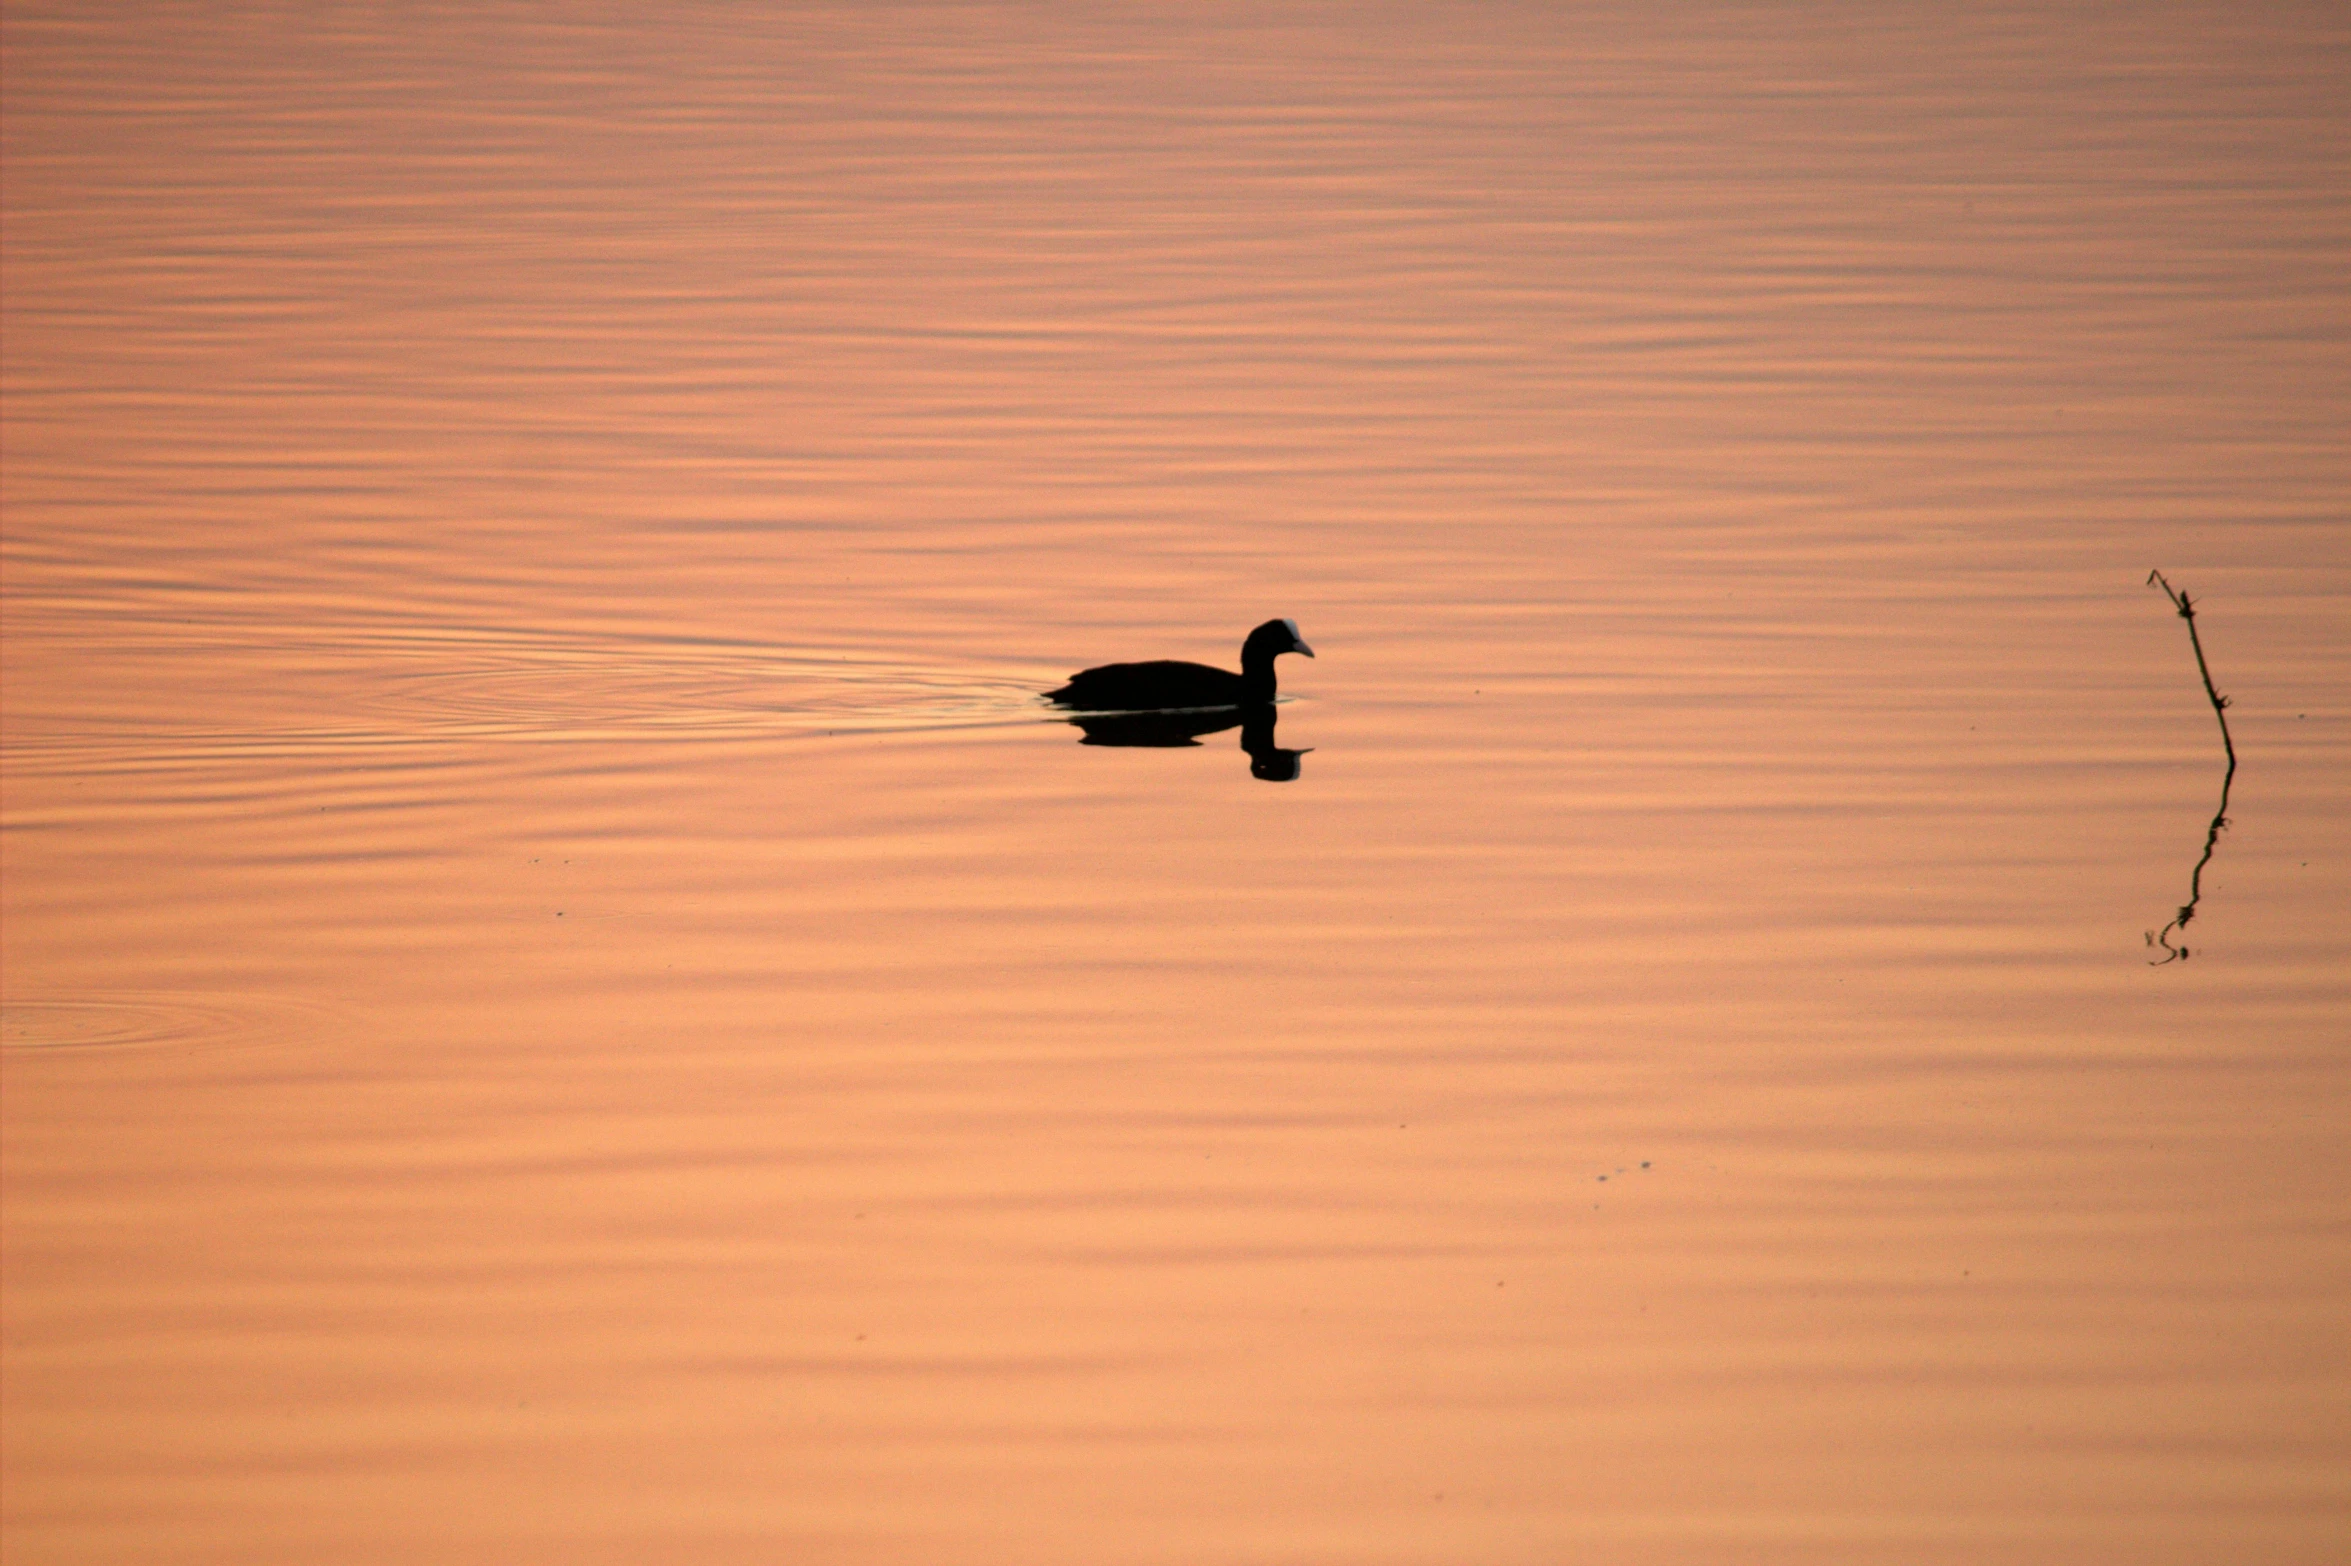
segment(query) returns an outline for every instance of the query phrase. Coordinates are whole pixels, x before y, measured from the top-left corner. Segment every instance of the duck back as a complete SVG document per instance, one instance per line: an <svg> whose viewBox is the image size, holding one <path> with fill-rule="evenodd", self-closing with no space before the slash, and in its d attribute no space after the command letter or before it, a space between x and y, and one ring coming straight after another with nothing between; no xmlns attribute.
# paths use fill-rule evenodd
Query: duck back
<svg viewBox="0 0 2351 1566"><path fill-rule="evenodd" d="M1128 711L1237 705L1243 698L1245 683L1241 675L1204 665L1174 659L1101 666L1073 675L1067 684L1047 693L1047 699L1075 709L1098 711Z"/></svg>

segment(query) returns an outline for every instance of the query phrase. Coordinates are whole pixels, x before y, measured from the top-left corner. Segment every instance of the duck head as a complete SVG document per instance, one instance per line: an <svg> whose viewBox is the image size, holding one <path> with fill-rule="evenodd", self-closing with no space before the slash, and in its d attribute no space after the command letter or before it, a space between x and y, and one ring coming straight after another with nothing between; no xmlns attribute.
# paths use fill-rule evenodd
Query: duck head
<svg viewBox="0 0 2351 1566"><path fill-rule="evenodd" d="M1295 620L1279 618L1265 622L1253 630L1244 642L1242 660L1245 669L1254 666L1269 666L1274 658L1285 653L1298 653L1311 658L1315 654L1299 633Z"/></svg>

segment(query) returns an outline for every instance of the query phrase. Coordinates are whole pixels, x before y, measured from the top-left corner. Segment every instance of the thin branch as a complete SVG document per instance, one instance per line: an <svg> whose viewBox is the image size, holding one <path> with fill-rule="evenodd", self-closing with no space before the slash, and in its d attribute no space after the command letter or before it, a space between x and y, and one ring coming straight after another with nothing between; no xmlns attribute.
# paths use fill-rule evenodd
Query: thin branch
<svg viewBox="0 0 2351 1566"><path fill-rule="evenodd" d="M2174 947L2170 938L2175 933L2182 933L2194 917L2201 897L2201 874L2213 855L2220 832L2227 826L2227 807L2237 761L2225 714L2230 700L2216 691L2197 631L2194 604L2186 593L2174 590L2159 569L2150 572L2149 585L2159 585L2188 626L2199 671L2222 734L2227 761L2218 808L2210 824L2203 852L2191 875L2191 898L2161 932L2147 932L2147 944L2162 947L2166 956L2150 960L2153 966L2187 958L2192 953L2184 943Z"/></svg>
<svg viewBox="0 0 2351 1566"><path fill-rule="evenodd" d="M2161 586L2180 616L2187 621L2193 649L2206 692L2216 714L2232 774L2237 761L2224 712L2230 703L2228 698L2218 693L2214 685L2195 624L2195 608L2189 596L2173 589L2160 570L2153 570L2148 579L2149 584Z"/></svg>

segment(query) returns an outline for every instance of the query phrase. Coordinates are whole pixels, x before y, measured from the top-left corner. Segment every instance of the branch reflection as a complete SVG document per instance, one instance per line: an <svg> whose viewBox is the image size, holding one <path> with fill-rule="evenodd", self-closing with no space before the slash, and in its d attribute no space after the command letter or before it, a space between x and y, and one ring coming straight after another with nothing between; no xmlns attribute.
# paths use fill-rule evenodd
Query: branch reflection
<svg viewBox="0 0 2351 1566"><path fill-rule="evenodd" d="M2187 958L2191 953L2184 941L2184 931L2195 915L2201 896L2201 875L2213 856L2220 832L2228 825L2227 814L2230 787L2233 782L2235 762L2232 756L2225 774L2218 808L2210 824L2202 853L2191 874L2191 897L2178 911L2173 920L2158 932L2148 932L2147 941L2150 946L2160 946L2166 955L2150 960L2152 966ZM2174 947L2171 938L2175 933L2183 937L2182 943Z"/></svg>
<svg viewBox="0 0 2351 1566"><path fill-rule="evenodd" d="M1269 782L1292 782L1300 776L1302 756L1310 749L1285 749L1275 743L1276 709L1268 702L1241 707L1206 710L1145 712L1074 717L1066 721L1083 731L1082 744L1119 747L1173 748L1198 746L1199 737L1240 726L1240 747L1249 755L1251 776Z"/></svg>

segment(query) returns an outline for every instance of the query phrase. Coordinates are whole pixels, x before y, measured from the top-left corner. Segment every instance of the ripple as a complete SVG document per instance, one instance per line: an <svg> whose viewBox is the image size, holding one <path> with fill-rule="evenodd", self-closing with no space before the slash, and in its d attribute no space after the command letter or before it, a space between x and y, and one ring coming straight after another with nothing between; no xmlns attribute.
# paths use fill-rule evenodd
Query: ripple
<svg viewBox="0 0 2351 1566"><path fill-rule="evenodd" d="M350 681L332 714L315 704L297 716L330 721L215 727L148 713L87 722L76 732L9 736L5 752L12 773L45 775L158 770L329 756L349 759L477 741L784 738L1016 725L1047 720L1036 693L1048 679L1010 677L1000 668L966 671L826 652L755 648L529 647L426 643L434 661L420 668L419 646L388 643L378 648L384 667Z"/></svg>
<svg viewBox="0 0 2351 1566"><path fill-rule="evenodd" d="M13 1053L136 1048L207 1048L231 1045L279 1043L321 1031L322 1016L285 1000L138 990L0 998L0 1049Z"/></svg>
<svg viewBox="0 0 2351 1566"><path fill-rule="evenodd" d="M625 660L608 657L521 659L492 665L418 673L385 691L385 706L430 729L485 734L597 736L626 731L675 737L730 737L750 734L931 727L1034 719L1034 690L1026 682L876 661L768 654L725 657Z"/></svg>

